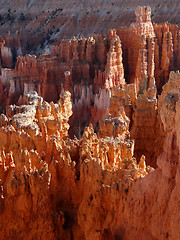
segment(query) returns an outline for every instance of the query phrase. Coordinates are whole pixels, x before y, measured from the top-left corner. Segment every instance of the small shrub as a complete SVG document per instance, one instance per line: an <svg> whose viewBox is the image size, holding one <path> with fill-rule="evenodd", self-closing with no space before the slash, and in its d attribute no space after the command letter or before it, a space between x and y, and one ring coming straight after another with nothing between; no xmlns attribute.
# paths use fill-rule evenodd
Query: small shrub
<svg viewBox="0 0 180 240"><path fill-rule="evenodd" d="M25 17L23 13L21 13L18 19L18 20L23 21L25 21Z"/></svg>
<svg viewBox="0 0 180 240"><path fill-rule="evenodd" d="M147 75L144 79L143 86L140 88L139 93L140 94L144 94L144 92L147 88L148 79Z"/></svg>

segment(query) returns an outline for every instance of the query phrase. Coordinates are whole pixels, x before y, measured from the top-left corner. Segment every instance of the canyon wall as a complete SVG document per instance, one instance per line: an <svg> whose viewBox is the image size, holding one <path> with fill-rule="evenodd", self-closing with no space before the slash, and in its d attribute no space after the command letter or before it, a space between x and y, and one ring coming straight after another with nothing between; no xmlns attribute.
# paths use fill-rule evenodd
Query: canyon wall
<svg viewBox="0 0 180 240"><path fill-rule="evenodd" d="M135 1L121 1L116 0L106 1L102 0L94 1L86 1L82 0L74 1L62 1L60 2L56 0L38 1L37 0L31 1L9 0L8 3L5 1L1 1L0 6L1 11L0 26L1 33L5 38L10 30L13 36L16 36L16 31L18 31L21 39L23 54L36 51L36 53L44 51L45 52L49 51L49 46L63 38L68 39L72 38L74 36L78 36L86 37L96 33L106 34L109 29L116 29L120 26L128 26L135 21L134 10L140 5L142 5L142 1L139 0ZM149 5L152 10L152 16L153 22L160 23L168 21L174 24L180 24L178 17L179 15L179 1L170 0L165 2L161 0L154 1L150 0L145 0L143 5Z"/></svg>

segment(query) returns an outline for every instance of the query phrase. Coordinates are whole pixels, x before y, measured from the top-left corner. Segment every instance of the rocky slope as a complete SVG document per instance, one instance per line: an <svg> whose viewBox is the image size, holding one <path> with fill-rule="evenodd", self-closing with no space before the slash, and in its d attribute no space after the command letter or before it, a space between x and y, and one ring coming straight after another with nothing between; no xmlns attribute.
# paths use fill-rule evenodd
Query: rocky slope
<svg viewBox="0 0 180 240"><path fill-rule="evenodd" d="M99 33L106 34L109 29L118 28L121 26L128 26L135 21L134 11L138 5L150 5L152 12L152 16L153 22L160 23L167 21L174 24L180 24L178 16L179 16L180 2L171 0L169 1L156 0L155 2L151 0L141 1L119 1L115 0L107 1L102 0L94 1L86 1L82 0L74 1L52 1L48 0L44 1L30 0L25 1L13 0L1 1L0 6L1 11L0 24L0 28L1 34L5 34L6 37L9 30L14 35L18 30L22 45L24 54L36 49L36 53L40 52L46 48L47 43L51 44L51 43L63 38L67 39L76 36L88 37L95 33ZM27 41L30 37L31 41Z"/></svg>

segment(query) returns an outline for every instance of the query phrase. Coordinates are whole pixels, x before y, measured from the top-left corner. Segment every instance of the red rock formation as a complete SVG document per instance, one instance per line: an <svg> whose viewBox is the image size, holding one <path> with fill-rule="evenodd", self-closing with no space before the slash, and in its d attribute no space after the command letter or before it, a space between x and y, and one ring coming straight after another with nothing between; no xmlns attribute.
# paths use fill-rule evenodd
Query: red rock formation
<svg viewBox="0 0 180 240"><path fill-rule="evenodd" d="M161 122L158 116L157 99L145 95L145 92L144 95L139 95L135 104L135 109L133 117L133 125L131 131L131 138L135 140L135 155L138 161L143 153L146 157L146 160L147 164L155 168L157 167L156 162L157 157L162 153L164 142L164 133L161 124Z"/></svg>
<svg viewBox="0 0 180 240"><path fill-rule="evenodd" d="M114 86L124 85L124 68L126 81L132 83L136 83L136 91L141 94L147 89L150 96L154 98L156 93L155 88L154 74L157 78L156 81L159 91L158 79L157 75L159 74L163 66L167 66L165 74L162 83L168 76L170 67L174 62L178 63L177 52L178 54L178 38L175 37L177 32L177 27L172 25L167 24L160 26L155 25L154 28L157 36L156 40L150 17L150 11L149 7L142 7L136 9L137 22L132 24L130 29L125 28L116 30L110 30L107 37L100 35L95 35L87 39L83 39L73 38L72 40L59 42L61 43L53 47L51 54L38 57L29 55L22 57L18 57L13 79L10 82L3 74L1 78L2 85L1 88L3 97L2 101L2 111L5 105L17 102L22 104L22 96L31 90L36 90L43 98L49 102L52 100L57 101L60 92L64 90L68 90L72 93L74 114L71 118L70 123L72 127L70 133L79 136L82 134L84 127L92 123L94 127L98 128L98 121L107 116L107 108L109 107L110 91L102 88L110 88ZM126 104L125 109L127 115L132 120L133 107L139 104L134 103L132 104ZM13 42L9 35L8 45L13 45ZM137 136L133 135L135 139L140 137L139 141L143 141L138 133ZM129 94L127 91L123 97ZM138 131L144 131L140 127ZM142 151L145 151L143 146ZM171 63L170 65L164 63Z"/></svg>
<svg viewBox="0 0 180 240"><path fill-rule="evenodd" d="M136 23L132 23L129 29L119 29L116 31L122 41L123 54L123 58L125 71L125 77L128 83L136 83L138 91L143 91L141 90L146 89L149 87L154 87L154 65L155 43L154 41L155 35L154 31L150 16L151 14L151 10L149 6L147 7L138 7L135 12L136 16Z"/></svg>
<svg viewBox="0 0 180 240"><path fill-rule="evenodd" d="M137 112L143 109L136 100L128 100L131 93L130 87L126 87L124 80L124 71L126 82L135 83L136 92L142 94L148 88L148 98L156 98L156 93L154 77L154 69L156 69L155 76L162 63L161 57L159 54L160 49L163 48L163 58L167 53L168 59L174 59L172 50L172 40L169 48L166 47L166 40L161 48L161 36L160 31L156 31L157 35L157 40L150 19L150 8L142 7L137 9L136 13L137 17L137 22L132 24L130 29L125 28L116 30L110 30L107 37L100 35L95 35L87 39L77 38L67 41L62 41L57 45L53 47L51 54L38 57L29 55L22 57L18 57L13 79L8 82L6 77L2 76L3 81L2 88L2 110L5 105L17 102L22 105L23 95L33 89L47 101L57 101L59 95L61 91L68 90L71 92L73 101L73 115L70 120L71 127L70 132L71 136L75 135L81 137L85 127L92 123L96 131L98 130L98 122L102 119L108 116L107 112L110 102L111 88L114 86L122 86L125 90L122 91L122 96L118 96L118 101L121 101L127 115L131 121L130 129L133 125L132 136L138 140L135 144L135 155L139 159L142 154L145 154L148 162L155 166L155 160L157 156L162 150L163 140L160 144L160 150L156 151L154 147L154 139L157 137L152 137L152 132L157 130L159 122L157 125L152 122L150 127ZM163 28L157 27L166 33L168 28L174 31L178 28L166 24ZM138 124L140 116L142 123L141 128ZM136 107L134 119L131 117ZM151 139L151 144L147 143L149 138ZM178 51L177 44L176 40L176 51ZM146 110L146 99L144 104ZM124 103L123 97L126 99ZM157 116L157 109L155 114Z"/></svg>
<svg viewBox="0 0 180 240"><path fill-rule="evenodd" d="M136 84L126 84L122 87L114 87L112 90L112 95L110 101L110 106L109 110L110 112L110 116L107 120L100 121L100 135L102 133L102 137L105 134L111 136L116 136L119 128L119 125L121 125L122 130L125 126L124 123L120 124L119 112L125 111L126 115L130 120L130 128L131 138L135 140L135 156L139 162L141 156L145 154L146 160L149 166L157 167L156 162L157 157L161 154L163 150L164 138L164 133L161 121L158 115L158 109L157 104L156 93L155 89L151 88L147 91L145 91L137 97ZM112 117L116 117L115 121L114 126L112 124L114 118ZM105 132L101 131L101 125L104 126L103 129ZM111 129L110 125L113 126L113 129Z"/></svg>
<svg viewBox="0 0 180 240"><path fill-rule="evenodd" d="M136 83L137 91L141 92L149 87L154 87L154 75L156 78L157 87L159 92L171 69L178 67L178 30L177 26L167 24L159 26L153 25L157 36L156 40L150 17L151 12L149 7L141 7L136 9L137 22L132 24L129 29L125 28L116 30L110 30L107 38L100 35L95 35L87 39L77 38L67 41L63 41L53 47L50 55L44 55L37 58L37 61L32 57L18 58L16 66L15 77L21 78L20 83L19 94L22 95L30 90L36 90L44 99L49 101L58 99L59 94L64 87L64 82L65 80L64 71L71 71L71 79L72 83L67 83L72 94L74 97L73 90L74 82L82 83L86 78L91 85L94 78L93 88L96 92L103 87L111 87L124 84L124 72L127 83ZM4 49L5 53L10 50L17 53L20 45L18 35L16 35L16 40L9 36L6 43L12 48ZM15 50L15 42L17 46ZM56 85L54 88L54 81ZM162 80L160 84L160 79Z"/></svg>
<svg viewBox="0 0 180 240"><path fill-rule="evenodd" d="M135 11L136 19L136 23L132 23L130 26L130 28L134 28L137 29L139 35L145 35L147 37L155 37L155 35L153 27L151 20L151 10L150 6L146 6L148 7L137 7Z"/></svg>
<svg viewBox="0 0 180 240"><path fill-rule="evenodd" d="M94 198L95 193L106 184L111 184L122 179L124 182L130 175L131 181L141 176L145 176L150 169L146 167L142 158L141 165L137 165L135 158L132 157L133 151L131 141L110 137L98 138L93 129L92 125L85 129L82 140L70 140L67 135L67 131L69 127L67 121L72 113L71 110L70 93L64 92L60 97L58 104L44 102L35 92L30 92L25 99L26 105L18 106L12 105L7 108L7 116L2 114L0 117L0 144L1 148L0 161L1 196L0 201L0 230L2 239L15 238L35 238L65 239L69 239L73 236L74 239L86 239L83 228L81 228L77 220L77 215L80 204L84 199ZM121 137L120 131L118 136Z"/></svg>
<svg viewBox="0 0 180 240"><path fill-rule="evenodd" d="M161 124L157 117L157 108L146 110L146 104L152 97L155 101L156 93L154 77L154 68L156 76L163 63L164 56L177 63L177 55L174 49L178 52L178 42L167 37L163 40L163 36L171 36L171 31L174 39L176 35L177 27L167 24L163 26L154 26L157 37L156 39L150 19L150 8L141 7L137 9L136 13L137 17L137 22L132 24L130 29L125 28L116 30L110 30L107 37L100 35L95 35L87 39L77 38L67 41L62 41L57 45L53 47L51 54L39 56L39 57L28 55L24 57L18 57L15 71L13 71L14 79L11 72L3 69L1 79L1 109L4 110L7 105L17 102L23 104L23 96L30 90L35 90L47 101L57 101L61 91L68 90L72 93L73 109L74 113L70 120L71 127L70 132L71 138L74 134L80 138L85 127L91 123L97 132L100 120L105 118L109 115L107 111L110 103L111 87L116 86L122 86L124 90L120 90L121 93L117 93L117 101L121 102L120 106L123 106L126 113L130 120L130 132L135 140L135 155L139 161L142 154L144 154L148 163L155 167L158 154L162 152L163 141L160 133L157 141L160 147L157 151L155 141L156 137L152 133L156 131ZM139 94L146 93L145 89L149 89L145 98L139 97L137 102L131 99L131 85L126 86L124 80L124 71L126 82L135 83L134 95ZM154 120L149 124L144 120L152 115ZM168 77L169 67L168 66L166 73ZM162 57L159 52L163 52ZM142 114L145 110L145 116ZM157 77L156 82L159 82ZM174 41L176 44L172 45ZM139 121L142 122L140 126Z"/></svg>
<svg viewBox="0 0 180 240"><path fill-rule="evenodd" d="M124 85L125 82L124 77L124 70L122 62L122 55L121 42L119 38L116 34L115 30L111 30L108 34L108 38L110 46L109 50L107 54L107 63L105 67L105 71L102 71L101 69L95 72L95 77L94 81L95 89L102 87L108 88L112 88L113 86Z"/></svg>
<svg viewBox="0 0 180 240"><path fill-rule="evenodd" d="M163 153L157 159L158 168L152 171L151 167L146 167L144 155L142 156L138 165L133 155L132 142L129 138L128 125L129 121L124 112L122 102L118 106L116 100L126 92L130 92L129 102L142 104L146 102L139 99L147 98L149 106L154 105L156 101L147 97L149 93L144 92L144 98L141 94L136 101L134 87L115 88L110 109L111 117L101 122L99 137L94 133L92 125L85 129L82 140L70 140L67 135L68 125L67 121L71 114L70 94L64 91L57 104L44 102L42 98L33 92L27 95L25 101L27 105L19 106L9 106L6 111L7 115L0 115L0 144L1 148L0 169L0 216L0 230L2 239L25 238L35 238L71 239L111 239L117 238L128 239L163 239L168 238L174 240L180 237L179 232L179 207L178 202L179 182L179 120L180 108L178 84L179 73L171 73L171 77L160 99L159 113L166 133ZM124 102L128 101L126 97Z"/></svg>
<svg viewBox="0 0 180 240"><path fill-rule="evenodd" d="M12 36L10 33L10 31L4 41L3 39L3 44L1 44L1 57L2 67L5 68L13 68L15 64L17 56L22 56L22 50L20 40L17 32L15 36Z"/></svg>
<svg viewBox="0 0 180 240"><path fill-rule="evenodd" d="M18 57L15 70L2 68L0 79L0 98L1 112L9 104L17 102L19 106L11 105L6 108L6 115L0 114L0 233L2 239L98 239L145 239L150 240L179 239L179 205L178 201L179 191L179 123L180 110L179 91L180 72L172 72L168 83L163 86L163 91L157 101L156 93L155 78L159 93L162 86L167 80L170 70L178 68L180 63L179 54L179 31L177 26L166 23L162 25L152 25L150 17L151 11L149 7L137 7L136 12L136 23L132 23L130 27L109 31L107 36L95 35L88 38L74 38L70 40L63 40L54 46L50 54L42 55L38 57L30 55L23 57ZM30 26L36 25L30 45L37 44L38 36L43 39L42 48L47 46L49 40L57 36L52 34L49 25L56 23L56 19L62 20L68 16L59 17L66 11L57 8L52 14L46 12L33 22ZM18 36L9 36L0 42L2 66L12 67L14 59L21 51L21 44ZM96 23L96 12L85 17L82 10L82 16L78 15L80 26L81 20ZM72 21L68 20L70 28L78 29L78 23L75 15ZM70 117L71 135L76 134L79 138L70 139L68 135L69 126L68 121ZM68 29L60 29L66 38L72 33ZM89 25L85 31L98 27L98 23ZM43 29L48 29L48 40L42 33ZM23 50L28 40L28 34L24 37ZM145 164L147 163L158 169L154 170ZM71 104L70 93L65 91L70 90L72 97ZM110 14L109 22L113 21ZM27 94L30 91L38 91ZM78 7L82 8L84 3ZM72 107L74 112L72 116Z"/></svg>
<svg viewBox="0 0 180 240"><path fill-rule="evenodd" d="M180 105L179 98L179 92L174 87L175 93L168 93L165 97L161 109L160 114L166 134L164 148L164 150L157 160L158 168L152 172L147 176L143 178L139 178L136 182L131 183L119 181L119 182L110 186L105 186L98 191L94 196L91 201L86 200L81 203L78 214L78 219L80 226L84 229L86 239L90 239L94 238L99 239L147 239L151 240L158 239L177 239L180 237L179 228L179 206L178 202L179 182L179 120Z"/></svg>
<svg viewBox="0 0 180 240"><path fill-rule="evenodd" d="M5 43L5 41L2 37L0 40L0 52L1 54L1 49L2 49ZM2 53L0 56L2 62ZM0 63L0 67L2 67L2 63Z"/></svg>
<svg viewBox="0 0 180 240"><path fill-rule="evenodd" d="M102 35L96 35L93 37L86 39L80 39L74 38L68 41L63 41L52 49L52 53L48 55L43 55L39 57L28 55L24 57L18 57L15 69L13 72L15 85L12 88L10 101L7 103L15 103L19 97L18 103L21 104L23 95L30 91L36 91L47 101L57 101L59 95L61 91L68 90L71 92L73 100L73 106L74 114L70 122L77 122L71 130L72 134L79 135L79 127L81 132L91 121L95 127L100 119L104 118L106 114L106 110L109 106L109 92L102 89L106 88L110 88L116 85L124 85L124 71L122 63L122 54L121 43L119 38L116 34L108 39L103 37ZM107 104L98 106L94 105L97 101L98 97ZM9 96L9 84L6 88ZM97 116L96 109L100 109ZM88 110L85 111L85 105ZM85 112L82 116L81 112ZM87 92L89 93L87 98Z"/></svg>
<svg viewBox="0 0 180 240"><path fill-rule="evenodd" d="M178 70L180 68L180 64L178 55L179 49L179 33L178 26L176 25L172 25L168 23L166 23L162 25L154 25L154 29L157 37L156 45L155 46L156 50L154 51L156 52L155 61L156 66L155 71L156 84L159 92L160 92L163 85L167 82L169 75L170 71L174 70Z"/></svg>

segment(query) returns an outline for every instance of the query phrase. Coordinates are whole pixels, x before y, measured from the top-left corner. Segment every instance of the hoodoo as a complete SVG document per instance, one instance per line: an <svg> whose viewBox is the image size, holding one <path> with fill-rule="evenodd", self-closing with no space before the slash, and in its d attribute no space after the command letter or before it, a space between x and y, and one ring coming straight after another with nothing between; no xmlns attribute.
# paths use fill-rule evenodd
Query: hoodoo
<svg viewBox="0 0 180 240"><path fill-rule="evenodd" d="M2 8L0 19L0 100L0 239L13 239L110 240L117 239L132 240L175 240L180 239L179 223L180 219L179 189L180 133L179 119L180 113L180 32L178 26L164 21L167 4L153 3L149 6L136 6L130 0L131 8L127 7L125 1L120 8L118 1L96 1L93 6L89 1L72 3L69 9L69 3L62 1L60 9L58 1L46 1L46 5L43 1L32 1L23 4L16 0L9 2L9 9ZM151 17L158 21L152 23ZM168 14L169 20L175 22ZM133 8L134 14L130 14Z"/></svg>

